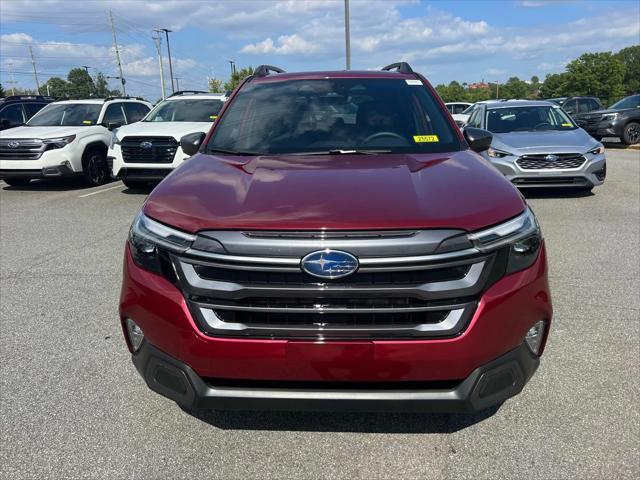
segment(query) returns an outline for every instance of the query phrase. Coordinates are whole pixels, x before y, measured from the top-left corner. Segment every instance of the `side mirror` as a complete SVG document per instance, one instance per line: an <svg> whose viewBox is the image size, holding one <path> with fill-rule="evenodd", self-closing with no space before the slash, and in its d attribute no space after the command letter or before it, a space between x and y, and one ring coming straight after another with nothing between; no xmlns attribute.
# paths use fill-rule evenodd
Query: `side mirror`
<svg viewBox="0 0 640 480"><path fill-rule="evenodd" d="M468 126L463 129L463 134L465 139L469 145L472 150L479 153L486 150L490 147L492 140L492 133L486 130Z"/></svg>
<svg viewBox="0 0 640 480"><path fill-rule="evenodd" d="M120 122L107 122L105 126L110 131L112 131L122 126L122 123Z"/></svg>
<svg viewBox="0 0 640 480"><path fill-rule="evenodd" d="M188 134L184 136L180 139L180 144L181 148L186 155L191 156L195 155L199 150L206 136L206 134L202 132L195 132L197 133Z"/></svg>

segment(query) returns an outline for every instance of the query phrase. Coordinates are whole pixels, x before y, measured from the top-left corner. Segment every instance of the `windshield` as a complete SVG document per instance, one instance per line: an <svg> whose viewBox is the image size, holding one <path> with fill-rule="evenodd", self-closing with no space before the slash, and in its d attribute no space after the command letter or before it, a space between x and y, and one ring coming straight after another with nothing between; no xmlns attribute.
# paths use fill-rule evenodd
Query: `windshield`
<svg viewBox="0 0 640 480"><path fill-rule="evenodd" d="M638 108L640 105L640 95L635 95L624 98L611 106L610 109L615 109Z"/></svg>
<svg viewBox="0 0 640 480"><path fill-rule="evenodd" d="M468 115L472 114L475 109L477 106L477 104L472 104L461 113L464 114L468 114Z"/></svg>
<svg viewBox="0 0 640 480"><path fill-rule="evenodd" d="M151 111L143 121L148 122L211 122L215 120L224 103L221 99L185 99L183 100L170 100L160 103L155 109Z"/></svg>
<svg viewBox="0 0 640 480"><path fill-rule="evenodd" d="M496 133L505 133L523 131L573 130L577 128L573 122L563 110L559 107L549 106L544 105L542 106L527 106L492 108L487 110L487 130Z"/></svg>
<svg viewBox="0 0 640 480"><path fill-rule="evenodd" d="M210 151L226 151L256 154L307 153L321 154L339 150L344 151L367 150L371 153L385 152L418 153L457 151L463 146L439 106L426 88L416 80L365 78L345 78L341 79L296 80L247 83L239 92L220 120L208 145Z"/></svg>
<svg viewBox="0 0 640 480"><path fill-rule="evenodd" d="M103 105L95 103L67 103L65 104L50 104L41 110L25 124L28 126L90 126L96 124Z"/></svg>

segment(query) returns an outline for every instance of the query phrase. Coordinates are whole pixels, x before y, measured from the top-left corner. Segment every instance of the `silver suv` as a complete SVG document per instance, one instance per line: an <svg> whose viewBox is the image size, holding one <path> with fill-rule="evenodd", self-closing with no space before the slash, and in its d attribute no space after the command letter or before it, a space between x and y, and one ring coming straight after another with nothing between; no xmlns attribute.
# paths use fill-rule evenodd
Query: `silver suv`
<svg viewBox="0 0 640 480"><path fill-rule="evenodd" d="M510 100L485 103L474 111L468 122L468 126L486 129L493 133L491 148L481 154L518 187L573 187L588 190L604 182L606 174L606 161L603 145L588 134L581 128L555 103L544 101Z"/></svg>

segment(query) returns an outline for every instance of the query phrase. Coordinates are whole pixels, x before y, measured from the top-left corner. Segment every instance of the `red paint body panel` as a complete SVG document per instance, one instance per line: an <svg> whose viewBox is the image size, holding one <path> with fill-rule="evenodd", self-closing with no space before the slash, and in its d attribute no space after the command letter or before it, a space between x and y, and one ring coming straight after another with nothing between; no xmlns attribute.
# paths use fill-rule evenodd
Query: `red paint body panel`
<svg viewBox="0 0 640 480"><path fill-rule="evenodd" d="M467 150L442 154L417 154L235 157L198 154L175 171L152 192L144 207L145 214L159 221L185 231L194 232L205 229L309 229L349 229L459 228L472 231L504 221L521 213L526 206L518 191L493 167L475 153Z"/></svg>
<svg viewBox="0 0 640 480"><path fill-rule="evenodd" d="M163 351L189 365L202 377L269 380L392 381L458 380L465 378L476 368L515 348L522 343L526 331L539 319L551 320L552 311L548 286L544 244L535 263L529 268L502 278L485 292L470 324L460 336L450 339L407 341L330 341L324 342L251 339L225 339L208 337L198 330L188 309L182 293L164 278L139 268L134 262L127 246L124 267L124 277L120 308L121 319L129 315L142 327L148 341Z"/></svg>

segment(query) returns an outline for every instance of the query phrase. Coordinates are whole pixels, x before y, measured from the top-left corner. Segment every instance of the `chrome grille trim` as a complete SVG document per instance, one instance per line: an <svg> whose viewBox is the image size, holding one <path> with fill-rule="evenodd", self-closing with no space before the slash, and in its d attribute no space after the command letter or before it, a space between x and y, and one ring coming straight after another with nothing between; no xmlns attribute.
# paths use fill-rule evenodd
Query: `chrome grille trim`
<svg viewBox="0 0 640 480"><path fill-rule="evenodd" d="M555 154L558 158L552 161L544 159L549 154L523 155L516 160L516 164L523 170L576 170L581 168L587 160L583 155L575 153L571 153L567 154Z"/></svg>
<svg viewBox="0 0 640 480"><path fill-rule="evenodd" d="M41 157L46 148L46 144L39 139L14 139L8 138L0 140L0 159L5 160L36 160ZM20 143L18 147L12 148L7 145L12 142Z"/></svg>
<svg viewBox="0 0 640 480"><path fill-rule="evenodd" d="M288 296L332 297L348 295L384 295L391 296L404 295L426 300L461 297L478 293L489 273L490 268L485 268L488 262L484 260L472 264L464 277L458 280L409 285L396 286L392 284L381 286L372 286L341 284L307 284L303 286L287 285L271 285L267 286L251 285L203 279L197 273L192 264L180 260L174 263L179 277L184 280L184 287L192 295L230 299L237 299L262 296L290 297Z"/></svg>

